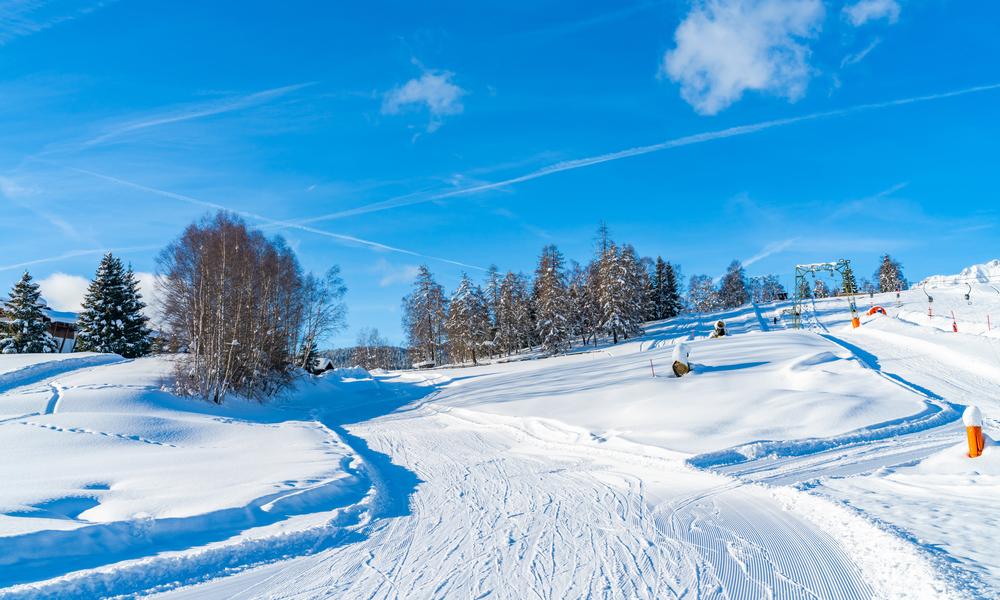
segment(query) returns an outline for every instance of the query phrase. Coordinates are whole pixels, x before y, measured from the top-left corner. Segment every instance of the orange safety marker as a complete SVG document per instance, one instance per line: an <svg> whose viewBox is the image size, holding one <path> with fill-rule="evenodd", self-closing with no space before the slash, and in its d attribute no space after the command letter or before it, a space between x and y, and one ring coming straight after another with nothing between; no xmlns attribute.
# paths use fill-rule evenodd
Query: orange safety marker
<svg viewBox="0 0 1000 600"><path fill-rule="evenodd" d="M967 431L967 437L969 448L969 457L974 458L982 455L985 444L982 429L982 415L980 410L975 406L968 406L964 412L962 417Z"/></svg>
<svg viewBox="0 0 1000 600"><path fill-rule="evenodd" d="M859 328L860 326L860 320L857 316L853 316L852 319L852 328Z"/></svg>

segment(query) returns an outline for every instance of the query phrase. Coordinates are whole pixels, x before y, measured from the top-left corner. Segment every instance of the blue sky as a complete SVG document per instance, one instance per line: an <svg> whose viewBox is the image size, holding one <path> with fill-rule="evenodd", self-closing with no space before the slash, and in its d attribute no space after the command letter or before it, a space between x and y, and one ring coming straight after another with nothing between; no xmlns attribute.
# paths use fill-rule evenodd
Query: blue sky
<svg viewBox="0 0 1000 600"><path fill-rule="evenodd" d="M1000 137L1000 7L996 3L936 0L633 2L413 3L74 1L8 0L0 2L0 287L7 289L25 268L44 281L52 305L71 306L104 250L113 249L142 273L155 271L155 254L193 220L217 206L240 212L252 223L289 239L305 268L319 272L339 263L349 288L350 328L330 343L349 344L360 327L373 326L400 342L399 305L416 265L425 262L447 287L487 266L530 271L543 244L556 243L569 258L588 259L596 224L605 219L616 238L681 264L684 274L719 274L733 257L748 261L750 274L791 273L794 264L847 257L866 275L885 251L901 260L910 280L998 257L997 141Z"/></svg>

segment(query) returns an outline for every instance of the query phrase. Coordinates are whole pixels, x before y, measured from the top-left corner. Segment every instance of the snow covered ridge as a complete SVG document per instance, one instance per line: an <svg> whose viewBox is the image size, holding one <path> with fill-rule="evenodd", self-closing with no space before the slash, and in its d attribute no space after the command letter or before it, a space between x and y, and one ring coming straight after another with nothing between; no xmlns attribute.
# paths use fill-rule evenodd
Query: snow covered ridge
<svg viewBox="0 0 1000 600"><path fill-rule="evenodd" d="M929 287L942 286L949 286L980 283L981 284L992 284L1000 286L1000 259L994 259L985 263L973 265L965 268L956 275L936 275L927 277L916 285Z"/></svg>

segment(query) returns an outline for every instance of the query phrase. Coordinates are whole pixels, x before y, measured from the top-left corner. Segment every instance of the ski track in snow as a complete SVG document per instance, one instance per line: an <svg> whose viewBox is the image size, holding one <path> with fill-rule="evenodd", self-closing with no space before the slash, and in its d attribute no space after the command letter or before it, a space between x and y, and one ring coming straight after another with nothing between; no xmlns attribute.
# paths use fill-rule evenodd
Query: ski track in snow
<svg viewBox="0 0 1000 600"><path fill-rule="evenodd" d="M523 426L522 421L429 404L416 411L387 417L350 428L380 452L393 457L424 481L413 498L412 514L374 524L368 536L358 543L255 570L205 586L177 590L166 597L220 596L229 598L412 597L591 598L749 598L870 598L878 594L839 542L810 521L786 510L765 488L690 469L680 459L643 454L640 447L614 449L561 441L553 424ZM669 487L676 476L695 480L694 490L681 494L649 494L649 485ZM856 517L862 529L875 527Z"/></svg>

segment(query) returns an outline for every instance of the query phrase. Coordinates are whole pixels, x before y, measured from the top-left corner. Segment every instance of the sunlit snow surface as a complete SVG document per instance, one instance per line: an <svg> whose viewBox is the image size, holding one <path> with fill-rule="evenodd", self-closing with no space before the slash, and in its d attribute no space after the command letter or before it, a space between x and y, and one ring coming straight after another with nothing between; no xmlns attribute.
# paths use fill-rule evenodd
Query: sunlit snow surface
<svg viewBox="0 0 1000 600"><path fill-rule="evenodd" d="M126 361L108 356L0 357L0 482L0 595L86 597L156 593L175 597L413 597L600 597L627 598L714 597L752 598L990 597L1000 584L1000 553L987 534L998 527L1000 463L992 445L975 462L963 455L962 405L976 403L984 410L986 434L995 436L1000 406L1000 343L986 325L1000 310L1000 293L979 285L968 304L963 287L935 289L932 319L921 290L858 299L862 312L877 302L890 314L869 317L854 331L843 298L810 302L803 331L792 331L786 303L650 324L643 338L541 360L533 354L485 365L403 373L336 372L300 383L291 395L267 407L235 400L219 408L168 393L169 357ZM679 380L670 373L673 344L686 340L694 372ZM732 336L712 341L706 337L717 319L724 319ZM952 332L952 309L960 331Z"/></svg>

